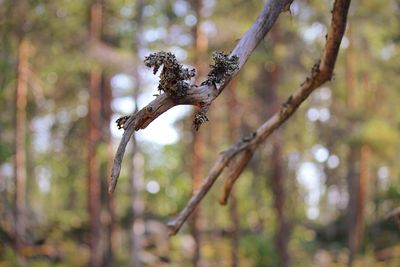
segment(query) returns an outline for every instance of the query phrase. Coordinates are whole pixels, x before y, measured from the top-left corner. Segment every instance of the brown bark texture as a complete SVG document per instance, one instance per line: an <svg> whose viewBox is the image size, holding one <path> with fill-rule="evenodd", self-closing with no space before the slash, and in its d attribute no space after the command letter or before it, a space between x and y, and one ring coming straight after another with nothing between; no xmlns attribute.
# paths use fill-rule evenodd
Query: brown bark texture
<svg viewBox="0 0 400 267"><path fill-rule="evenodd" d="M111 120L112 112L111 108L112 94L112 90L110 82L110 78L103 75L101 91L101 142L106 145L107 153L106 162L102 161L102 165L106 165L101 170L101 206L102 211L101 220L104 241L103 266L110 266L114 265L114 255L116 242L115 238L116 222L115 208L113 199L108 195L106 190L104 190L109 182L109 178L108 173L110 173L112 167L110 163L112 159L112 146L111 133L109 123Z"/></svg>
<svg viewBox="0 0 400 267"><path fill-rule="evenodd" d="M272 151L270 159L270 170L269 184L270 184L273 196L273 204L276 216L276 221L275 244L275 248L278 254L279 266L286 267L290 266L289 246L289 226L285 214L285 201L286 197L285 186L285 177L283 171L283 158L282 151L283 149L282 130L278 129L272 138ZM267 74L268 80L266 84L270 85L266 89L266 102L269 107L268 113L271 115L279 111L280 103L278 96L278 87L279 73L280 69L278 64L272 64L268 70ZM279 36L276 28L271 37L274 47L279 41Z"/></svg>
<svg viewBox="0 0 400 267"><path fill-rule="evenodd" d="M97 66L93 66L90 72L90 80L89 91L90 95L89 102L89 111L88 118L89 122L88 141L88 207L90 231L90 266L95 267L102 266L101 230L100 217L101 206L100 189L100 167L99 160L97 156L97 150L101 136L101 95L100 95L102 75L101 69ZM91 38L96 39L100 38L101 33L102 13L102 7L100 1L93 1L91 6L90 15L90 32Z"/></svg>
<svg viewBox="0 0 400 267"><path fill-rule="evenodd" d="M14 160L15 186L15 232L16 250L18 255L21 255L20 251L23 246L25 237L27 219L26 216L26 181L27 177L26 166L26 125L27 121L26 114L28 79L28 59L29 45L26 37L22 37L19 42L18 51L17 83L16 93L15 127L15 156Z"/></svg>
<svg viewBox="0 0 400 267"><path fill-rule="evenodd" d="M203 0L193 0L191 3L196 15L197 21L193 29L194 45L194 51L195 55L194 59L197 73L196 83L200 82L204 77L206 73L206 54L208 47L208 41L207 36L201 27ZM199 189L202 183L203 175L204 155L205 143L203 131L197 131L193 130L192 157L192 189L194 193ZM197 208L194 212L190 222L191 233L195 242L194 247L194 253L192 258L193 266L198 267L204 266L204 262L201 251L203 235L201 231L202 227L202 213L200 208Z"/></svg>

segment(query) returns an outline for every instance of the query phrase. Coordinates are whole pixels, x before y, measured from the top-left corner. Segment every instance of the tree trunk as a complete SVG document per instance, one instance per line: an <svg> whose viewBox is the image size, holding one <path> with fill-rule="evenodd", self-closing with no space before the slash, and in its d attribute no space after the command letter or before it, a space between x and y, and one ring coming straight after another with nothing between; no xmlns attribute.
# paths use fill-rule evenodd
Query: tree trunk
<svg viewBox="0 0 400 267"><path fill-rule="evenodd" d="M18 48L17 86L16 92L15 135L15 166L14 164L15 172L15 236L17 256L23 261L21 253L21 249L24 243L26 228L26 150L26 115L27 93L28 69L28 51L29 47L27 37L21 37Z"/></svg>
<svg viewBox="0 0 400 267"><path fill-rule="evenodd" d="M279 266L285 267L290 266L290 258L288 249L289 239L289 226L284 212L285 208L284 206L285 200L284 177L282 173L283 169L282 162L282 141L279 135L275 135L273 139L273 148L271 158L271 186L273 194L273 199L275 211L276 212L277 228L275 236L275 243L276 249L278 253L280 265Z"/></svg>
<svg viewBox="0 0 400 267"><path fill-rule="evenodd" d="M112 147L110 126L110 122L112 114L111 105L112 97L112 93L110 81L109 77L103 78L103 82L101 94L101 114L102 116L101 121L102 135L101 142L106 145L107 155L105 159L102 159L101 178L102 182L101 187L101 203L104 216L100 216L106 220L102 220L102 226L104 234L104 241L103 266L114 266L115 237L115 225L116 223L114 203L113 198L109 196L108 192L109 174L111 173L112 163Z"/></svg>
<svg viewBox="0 0 400 267"><path fill-rule="evenodd" d="M367 195L367 188L370 178L369 166L371 151L368 145L365 144L360 147L359 154L357 158L357 150L353 150L349 158L349 162L355 162L359 159L359 174L355 173L355 166L351 166L352 172L349 176L349 194L348 221L349 224L348 231L349 259L348 265L352 266L356 255L362 241L364 229L364 214Z"/></svg>
<svg viewBox="0 0 400 267"><path fill-rule="evenodd" d="M367 196L368 188L368 184L370 180L370 174L369 167L371 155L371 151L368 145L364 144L361 148L360 153L360 167L359 165L360 170L359 183L357 195L357 217L356 222L357 248L359 247L362 241L364 228L364 214Z"/></svg>
<svg viewBox="0 0 400 267"><path fill-rule="evenodd" d="M90 74L90 89L89 112L89 133L88 168L88 194L90 225L90 247L91 251L90 266L95 267L100 266L101 261L100 249L99 245L100 241L100 176L99 163L96 154L97 147L100 136L99 121L100 103L99 94L101 75L99 70L92 70Z"/></svg>
<svg viewBox="0 0 400 267"><path fill-rule="evenodd" d="M203 30L200 27L202 18L201 11L203 4L203 0L195 0L191 2L196 15L197 22L193 30L195 54L195 63L197 74L197 84L205 76L206 66L204 65L208 43L207 37ZM204 137L203 132L199 130L200 131L194 131L193 136L192 180L193 182L193 192L197 190L201 186L203 177L202 176L202 172L204 160ZM202 226L201 209L198 207L193 213L191 219L191 229L192 235L195 241L195 245L193 259L193 266L199 267L204 265L201 253L202 236L201 232Z"/></svg>
<svg viewBox="0 0 400 267"><path fill-rule="evenodd" d="M100 141L101 123L100 113L101 111L101 101L100 96L102 72L98 66L93 66L90 75L90 85L89 114L88 146L88 204L90 231L90 266L94 267L98 267L102 265L101 236L100 211L101 207L100 188L100 168L97 156L97 148ZM93 1L91 7L90 34L91 38L95 39L99 38L101 33L102 7L100 1Z"/></svg>
<svg viewBox="0 0 400 267"><path fill-rule="evenodd" d="M272 138L272 151L270 164L270 183L273 196L273 204L275 211L277 223L276 222L277 227L275 235L275 248L277 252L279 260L279 266L286 267L290 266L289 243L290 229L285 214L285 178L283 174L283 158L282 154L283 146L283 142L281 136L281 130L279 128ZM270 107L268 112L270 116L279 110L281 104L278 97L279 66L276 64L270 64L267 74L269 87L267 90L267 105ZM278 30L275 28L271 35L272 42L275 46L279 41Z"/></svg>
<svg viewBox="0 0 400 267"><path fill-rule="evenodd" d="M348 225L348 237L349 257L348 266L352 266L356 255L362 241L364 225L364 212L366 199L367 185L369 178L369 168L370 148L364 143L360 148L353 145L350 146L348 161L349 166L348 177L348 191L349 197L347 221ZM356 110L357 106L362 102L368 106L366 94L359 94L356 89L356 83L357 79L354 62L356 62L357 58L356 51L354 51L354 42L350 25L347 34L349 42L349 46L346 52L346 77L347 99L347 107L349 112L352 113ZM349 125L350 132L355 132L355 120L350 120ZM365 87L363 91L367 90L367 83L365 82ZM359 163L358 170L357 172L357 164Z"/></svg>
<svg viewBox="0 0 400 267"><path fill-rule="evenodd" d="M358 160L357 154L355 148L350 148L349 154L347 160L348 164L348 168L347 179L348 187L349 201L347 209L348 238L349 256L349 260L348 265L351 266L353 261L356 250L357 245L356 226L356 212L357 208L356 205L357 193L356 195L357 189L358 179L355 167L355 164Z"/></svg>
<svg viewBox="0 0 400 267"><path fill-rule="evenodd" d="M142 241L145 229L145 223L143 219L144 203L142 198L143 184L143 157L140 151L135 138L133 135L132 156L132 165L131 188L131 195L132 193L131 202L132 214L133 214L131 230L130 229L131 249L131 263L133 267L138 267L143 266L140 255L142 248Z"/></svg>
<svg viewBox="0 0 400 267"><path fill-rule="evenodd" d="M139 267L143 266L140 256L142 249L142 241L145 227L145 223L143 219L144 205L142 194L143 188L143 157L136 140L135 133L132 137L133 141L132 143L131 178L131 207L133 216L132 219L132 225L130 229L131 257L131 266L135 267ZM136 15L135 19L136 25L136 33L133 42L133 49L138 56L142 46L142 38L143 18L142 16L144 4L142 0L138 0L136 3ZM136 85L133 96L135 105L136 112L138 109L138 98L142 84L142 80L139 71L139 59L136 57L136 66L133 70L133 75Z"/></svg>
<svg viewBox="0 0 400 267"><path fill-rule="evenodd" d="M232 223L231 230L231 267L239 267L239 245L240 223L240 219L237 206L237 199L235 193L235 189L233 186L230 196L230 205L229 209L230 219ZM238 104L236 92L237 88L237 81L232 81L231 86L228 91L227 106L227 112L229 120L229 142L234 143L237 139L240 126L240 116L238 110Z"/></svg>

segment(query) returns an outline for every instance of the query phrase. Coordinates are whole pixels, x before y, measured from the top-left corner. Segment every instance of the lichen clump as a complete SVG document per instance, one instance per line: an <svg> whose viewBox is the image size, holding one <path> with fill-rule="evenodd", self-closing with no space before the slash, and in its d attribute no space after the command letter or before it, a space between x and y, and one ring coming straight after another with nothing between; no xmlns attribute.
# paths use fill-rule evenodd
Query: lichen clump
<svg viewBox="0 0 400 267"><path fill-rule="evenodd" d="M160 75L160 79L158 89L160 92L164 92L175 98L181 98L187 96L187 91L190 87L190 79L195 76L195 69L191 69L185 68L177 62L175 55L169 52L160 51L162 52L153 53L146 57L145 56L144 64L148 67L153 68L153 74L156 74L161 66L163 66L163 68Z"/></svg>
<svg viewBox="0 0 400 267"><path fill-rule="evenodd" d="M206 117L206 113L208 109L209 108L204 108L198 111L197 111L194 117L193 124L193 128L197 131L199 130L200 126L204 123L208 122L209 120L207 116Z"/></svg>
<svg viewBox="0 0 400 267"><path fill-rule="evenodd" d="M202 83L203 85L206 84L210 85L213 84L219 84L225 82L226 79L234 73L234 71L238 69L238 63L239 57L235 55L229 57L229 55L219 51L215 51L217 52L213 52L212 57L214 61L214 65L210 65L211 69L211 70L207 76L207 80Z"/></svg>

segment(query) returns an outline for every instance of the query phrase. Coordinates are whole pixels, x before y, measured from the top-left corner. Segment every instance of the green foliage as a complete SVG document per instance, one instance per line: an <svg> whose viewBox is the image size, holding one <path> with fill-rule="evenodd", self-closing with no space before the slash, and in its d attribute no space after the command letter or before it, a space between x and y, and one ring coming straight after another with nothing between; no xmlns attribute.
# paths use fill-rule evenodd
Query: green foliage
<svg viewBox="0 0 400 267"><path fill-rule="evenodd" d="M361 126L359 131L351 138L351 143L356 145L363 144L367 144L371 146L375 151L384 155L394 155L396 152L396 147L400 136L397 129L395 129L387 123L381 120L376 119L372 119L367 121Z"/></svg>
<svg viewBox="0 0 400 267"><path fill-rule="evenodd" d="M12 151L8 145L8 144L5 143L0 141L0 162L4 162L8 161L11 157L12 155Z"/></svg>

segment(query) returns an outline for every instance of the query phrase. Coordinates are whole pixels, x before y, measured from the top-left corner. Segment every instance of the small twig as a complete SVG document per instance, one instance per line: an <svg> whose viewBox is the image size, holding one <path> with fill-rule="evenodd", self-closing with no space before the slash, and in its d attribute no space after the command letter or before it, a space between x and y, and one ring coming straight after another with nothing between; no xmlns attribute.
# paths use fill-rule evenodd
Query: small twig
<svg viewBox="0 0 400 267"><path fill-rule="evenodd" d="M229 162L234 155L239 151L241 151L241 147L233 147L228 150L221 154L221 155L210 171L204 182L199 189L195 192L194 196L190 199L186 206L175 219L168 224L169 231L169 235L175 235L179 230L188 217L193 211L197 206L201 200L207 193L221 173L225 167Z"/></svg>
<svg viewBox="0 0 400 267"><path fill-rule="evenodd" d="M302 102L316 89L325 82L330 80L332 76L341 41L346 27L346 23L350 0L336 0L333 7L331 24L329 30L324 52L319 62L313 66L311 73L311 77L307 77L305 81L300 86L286 103L282 105L279 111L257 129L251 140L241 140L237 143L231 146L226 152L222 153L210 171L203 184L199 189L191 198L186 206L173 221L168 224L170 235L175 235L212 186L223 170L235 156L247 149L255 149L271 135L273 131L283 124L287 119L293 115ZM241 163L245 163L244 159Z"/></svg>
<svg viewBox="0 0 400 267"><path fill-rule="evenodd" d="M111 178L112 178L109 185L108 192L111 194L115 189L120 172L121 168L121 165L126 146L133 133L131 130L130 134L125 134L128 132L125 132L120 142L114 161ZM136 122L136 116L132 115L125 123L124 121L124 126L127 125L132 124Z"/></svg>

